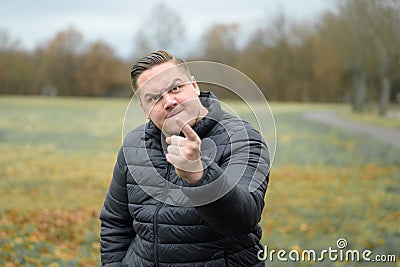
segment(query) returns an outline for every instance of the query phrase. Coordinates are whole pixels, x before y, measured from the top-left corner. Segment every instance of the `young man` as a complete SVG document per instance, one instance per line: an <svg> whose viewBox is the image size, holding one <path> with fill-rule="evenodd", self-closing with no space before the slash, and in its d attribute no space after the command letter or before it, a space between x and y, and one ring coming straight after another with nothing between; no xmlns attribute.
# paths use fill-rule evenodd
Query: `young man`
<svg viewBox="0 0 400 267"><path fill-rule="evenodd" d="M140 59L133 67L131 73L132 85L140 100L140 104L148 118L148 122L129 133L118 155L113 174L113 178L100 216L101 222L101 258L103 266L188 266L242 266L265 266L258 258L257 253L264 248L260 243L262 230L259 223L264 205L264 198L269 178L269 158L267 148L261 136L252 126L222 110L217 98L211 92L201 92L195 79L191 75L185 62L174 57L165 51L156 51Z"/></svg>

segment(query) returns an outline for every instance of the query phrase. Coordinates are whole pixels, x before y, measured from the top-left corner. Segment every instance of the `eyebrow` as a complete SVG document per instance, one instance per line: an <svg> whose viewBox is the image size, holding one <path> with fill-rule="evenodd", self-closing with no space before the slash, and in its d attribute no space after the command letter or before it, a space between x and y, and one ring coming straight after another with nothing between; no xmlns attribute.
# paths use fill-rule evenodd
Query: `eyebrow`
<svg viewBox="0 0 400 267"><path fill-rule="evenodd" d="M152 92L145 93L144 97L146 98L147 97L155 97L163 95L166 91L167 92L177 83L175 82L182 81L182 79L178 77L179 78L175 78L168 86L161 90L164 93L159 94L160 93L150 93Z"/></svg>

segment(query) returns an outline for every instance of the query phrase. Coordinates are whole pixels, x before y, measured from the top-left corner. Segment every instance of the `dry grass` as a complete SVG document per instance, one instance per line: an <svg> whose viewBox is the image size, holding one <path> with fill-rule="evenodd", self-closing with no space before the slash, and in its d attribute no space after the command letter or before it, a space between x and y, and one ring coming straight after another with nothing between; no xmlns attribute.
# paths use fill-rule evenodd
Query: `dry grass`
<svg viewBox="0 0 400 267"><path fill-rule="evenodd" d="M0 266L97 266L99 262L98 238L99 226L98 215L109 184L114 163L121 141L121 131L123 119L128 100L84 99L67 98L3 97L0 101L0 221ZM263 243L274 249L326 249L330 246L334 247L337 239L344 236L353 248L368 248L377 253L393 253L399 258L400 236L398 225L400 217L400 188L398 180L400 176L400 152L371 139L303 120L299 114L304 110L336 107L331 105L305 105L274 103L270 106L274 112L278 135L277 153L272 167L271 180L266 199L266 206L261 223L264 229ZM247 116L247 109L237 109ZM141 123L142 117L138 116L136 123ZM267 266L274 266L280 263L271 263ZM308 262L299 265L308 266Z"/></svg>

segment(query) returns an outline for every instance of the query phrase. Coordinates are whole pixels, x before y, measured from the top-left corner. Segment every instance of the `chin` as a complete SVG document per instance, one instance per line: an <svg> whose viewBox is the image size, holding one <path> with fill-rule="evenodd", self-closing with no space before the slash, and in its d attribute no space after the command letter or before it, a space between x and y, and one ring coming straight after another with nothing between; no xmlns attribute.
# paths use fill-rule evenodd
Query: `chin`
<svg viewBox="0 0 400 267"><path fill-rule="evenodd" d="M172 130L163 130L163 132L166 137L175 135L179 135L179 131L177 129L176 131Z"/></svg>
<svg viewBox="0 0 400 267"><path fill-rule="evenodd" d="M178 135L180 132L180 130L178 126L173 122L168 122L170 123L165 123L163 128L161 129L164 134L167 135ZM173 124L175 125L170 125Z"/></svg>

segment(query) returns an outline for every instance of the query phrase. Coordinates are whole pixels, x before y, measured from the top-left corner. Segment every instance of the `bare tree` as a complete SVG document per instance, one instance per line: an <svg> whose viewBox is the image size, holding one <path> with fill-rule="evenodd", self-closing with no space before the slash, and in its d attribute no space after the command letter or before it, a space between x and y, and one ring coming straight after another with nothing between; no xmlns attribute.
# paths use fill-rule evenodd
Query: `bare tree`
<svg viewBox="0 0 400 267"><path fill-rule="evenodd" d="M78 61L80 60L79 54L83 52L83 38L82 34L72 27L71 27L63 31L58 32L56 36L50 41L45 49L45 63L46 65L45 69L48 74L47 82L49 83L45 86L55 87L61 95L81 95L83 92L83 88L79 85L78 80L79 73L83 63Z"/></svg>
<svg viewBox="0 0 400 267"><path fill-rule="evenodd" d="M83 57L82 61L83 65L78 77L80 83L85 91L85 95L94 96L118 95L122 93L121 91L117 91L129 84L129 76L126 71L128 68L124 63L115 56L114 51L110 46L103 42L98 41L89 45L82 56ZM126 93L130 92L129 88L126 88Z"/></svg>
<svg viewBox="0 0 400 267"><path fill-rule="evenodd" d="M390 73L393 72L399 53L400 41L399 43L400 16L398 1L388 0L372 0L368 1L360 0L345 0L338 3L338 13L324 16L322 24L321 32L335 47L341 57L344 68L352 71L353 75L353 99L352 97L353 110L357 112L362 112L367 96L367 84L372 84L375 77L379 77L380 81L381 93L379 101L380 111L381 115L385 114L390 97Z"/></svg>
<svg viewBox="0 0 400 267"><path fill-rule="evenodd" d="M269 24L264 30L266 36L267 42L267 46L269 46L272 53L269 63L271 66L271 71L274 73L271 76L273 80L274 88L277 94L278 100L285 100L291 97L290 91L290 79L287 77L292 74L293 61L292 52L290 41L290 34L291 26L287 18L284 13L280 13L273 19L271 24Z"/></svg>
<svg viewBox="0 0 400 267"><path fill-rule="evenodd" d="M135 50L133 54L137 56L152 50L163 49L169 50L184 40L185 36L185 28L181 18L178 13L168 7L164 4L160 3L153 8L149 17L142 25L135 35Z"/></svg>
<svg viewBox="0 0 400 267"><path fill-rule="evenodd" d="M374 65L378 66L377 72L379 77L380 83L379 115L383 116L386 114L388 105L390 101L391 88L390 75L396 68L396 60L399 59L400 53L400 4L399 6L400 1L388 0L375 1L377 0L368 2L370 6L371 20L371 27L374 32L375 37L373 40L374 49L377 55L374 61Z"/></svg>
<svg viewBox="0 0 400 267"><path fill-rule="evenodd" d="M369 28L368 21L366 17L366 7L363 0L348 0L339 2L337 14L328 14L323 17L323 22L320 27L320 31L325 38L331 42L332 46L336 47L342 61L344 69L352 72L353 78L353 86L352 107L355 112L362 112L366 98L367 84L367 71L366 69L368 58L371 54L372 48L370 41L373 37Z"/></svg>
<svg viewBox="0 0 400 267"><path fill-rule="evenodd" d="M0 50L1 52L9 50L15 50L19 48L19 44L20 44L19 40L15 39L12 39L8 32L4 29L1 29L0 27Z"/></svg>
<svg viewBox="0 0 400 267"><path fill-rule="evenodd" d="M237 58L238 48L239 29L239 25L235 23L231 24L216 24L210 27L205 33L202 38L203 50L203 56L209 60L215 61L229 65L234 65Z"/></svg>
<svg viewBox="0 0 400 267"><path fill-rule="evenodd" d="M30 94L34 93L37 86L34 73L35 71L35 66L31 55L27 51L23 51L20 47L20 43L17 39L13 39L6 30L0 29L0 93L13 94L21 94L26 93Z"/></svg>

